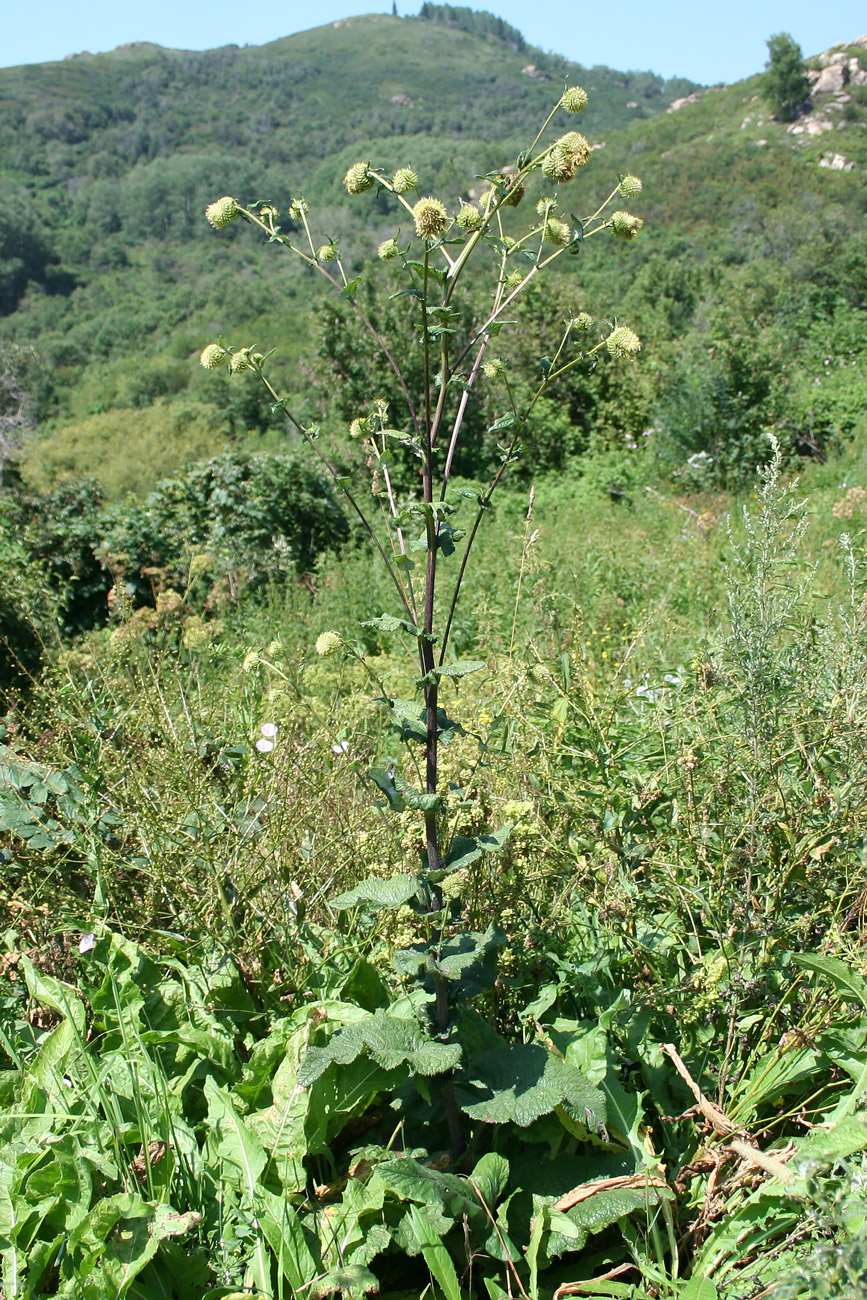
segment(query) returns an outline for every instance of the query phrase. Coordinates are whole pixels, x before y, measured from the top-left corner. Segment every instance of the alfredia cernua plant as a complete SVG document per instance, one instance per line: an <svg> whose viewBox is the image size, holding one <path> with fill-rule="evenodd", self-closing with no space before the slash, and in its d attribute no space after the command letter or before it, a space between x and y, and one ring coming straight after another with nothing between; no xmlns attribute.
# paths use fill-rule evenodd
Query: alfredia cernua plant
<svg viewBox="0 0 867 1300"><path fill-rule="evenodd" d="M468 930L461 902L462 882L475 861L504 847L510 827L462 836L454 810L467 794L443 785L439 768L440 748L456 735L474 731L475 719L462 716L456 686L462 677L488 670L485 661L457 659L450 653L455 616L478 530L549 386L560 374L603 357L633 358L641 347L636 333L620 325L593 339L593 319L584 311L560 325L536 384L518 400L509 379L508 328L514 328L514 306L529 285L606 228L627 241L637 237L643 222L628 212L607 212L616 197L637 197L642 185L633 175L619 178L603 202L587 204L571 192L561 205L571 218L558 216L561 186L571 185L592 160L593 146L576 130L544 142L557 113L581 113L589 97L581 87L571 87L552 110L533 143L512 165L490 173L477 203L432 193L410 166L390 174L362 160L351 165L342 180L349 196L389 195L395 210L393 233L375 244L367 275L384 262L412 306L423 351L423 379L414 387L403 369L403 341L382 337L359 299L357 279L348 278L338 243L324 230L314 239L315 214L297 197L287 207L292 230L282 229L278 210L270 203L246 207L227 197L208 207L207 217L217 228L238 216L329 283L349 303L378 346L403 395L399 410L372 394L347 431L362 446L384 517L371 512L368 485L345 478L320 447L315 435L273 386L261 353L211 343L201 355L207 369L228 363L231 373L252 372L268 390L274 407L307 442L355 513L392 584L394 607L367 618L365 627L412 648L416 695L408 700L377 691L394 735L395 749L368 773L386 809L419 818L419 859L390 881L365 880L331 903L335 910L411 906L419 917L418 941L395 954L395 968L415 989L418 1022L408 1038L405 1019L377 1020L376 1034L388 1035L390 1058L434 1082L454 1149L463 1151L477 1113L459 1087L467 1061L459 1030L461 1005L491 985L504 934L493 924L483 934ZM481 493L458 491L451 480L469 397L478 382L497 386L504 409L488 431L500 444L498 467ZM492 293L466 333L465 271L470 260L488 265ZM417 461L419 489L414 496L398 496L388 474L394 444L408 448ZM364 657L340 631L322 632L314 648L320 656ZM340 1048L342 1062L372 1049L362 1020ZM539 174L546 179L544 199L517 206ZM329 1048L311 1049L311 1078L332 1059ZM545 1102L551 1112L571 1095L564 1081ZM456 521L461 508L471 512L465 526ZM487 355L496 337L497 355Z"/></svg>

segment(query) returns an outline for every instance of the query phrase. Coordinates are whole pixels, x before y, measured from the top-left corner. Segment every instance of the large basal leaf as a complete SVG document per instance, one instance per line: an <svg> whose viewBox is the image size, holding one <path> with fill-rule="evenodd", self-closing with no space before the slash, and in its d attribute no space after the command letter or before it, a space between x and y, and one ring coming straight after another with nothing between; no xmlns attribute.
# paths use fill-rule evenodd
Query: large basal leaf
<svg viewBox="0 0 867 1300"><path fill-rule="evenodd" d="M336 911L346 910L359 905L365 905L376 910L385 909L395 909L405 904L414 897L418 889L418 882L415 877L407 874L399 874L386 880L374 877L365 879L352 889L344 892L332 901L330 905Z"/></svg>
<svg viewBox="0 0 867 1300"><path fill-rule="evenodd" d="M591 1129L604 1125L606 1118L604 1094L587 1081L577 1069L551 1054L539 1044L514 1044L485 1053L473 1061L466 1079L473 1088L459 1087L456 1091L458 1102L468 1115L485 1123L499 1124L512 1122L523 1128L563 1104L586 1119L587 1127Z"/></svg>
<svg viewBox="0 0 867 1300"><path fill-rule="evenodd" d="M392 1070L405 1065L410 1073L431 1076L446 1072L459 1064L462 1055L460 1045L441 1043L429 1038L417 1022L392 1016L386 1011L378 1011L374 1015L346 1027L337 1033L326 1046L311 1048L298 1074L302 1086L309 1086L324 1073L330 1064L348 1064L365 1052L383 1069Z"/></svg>
<svg viewBox="0 0 867 1300"><path fill-rule="evenodd" d="M378 1164L374 1176L387 1190L405 1201L412 1202L440 1211L454 1222L465 1218L478 1224L487 1223L487 1218L481 1205L471 1186L462 1177L431 1168L410 1157L403 1157Z"/></svg>

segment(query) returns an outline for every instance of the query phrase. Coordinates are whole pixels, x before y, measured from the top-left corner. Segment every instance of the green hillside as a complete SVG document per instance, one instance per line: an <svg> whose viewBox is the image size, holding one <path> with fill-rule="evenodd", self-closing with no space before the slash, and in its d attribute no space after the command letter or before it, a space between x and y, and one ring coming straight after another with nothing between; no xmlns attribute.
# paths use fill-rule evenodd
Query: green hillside
<svg viewBox="0 0 867 1300"><path fill-rule="evenodd" d="M0 75L0 1293L32 1300L366 1300L861 1300L867 1292L867 476L864 186L867 42L818 55L806 73L785 34L798 89L775 122L760 77L715 89L570 64L534 49L496 15L425 3L419 18L361 17L257 48L191 54L143 45Z"/></svg>
<svg viewBox="0 0 867 1300"><path fill-rule="evenodd" d="M145 45L0 73L0 293L6 338L37 351L29 369L34 417L48 443L32 453L30 473L45 487L53 476L97 474L110 493L149 487L159 474L267 423L267 415L248 400L226 417L227 394L204 384L189 361L215 329L240 328L279 352L284 383L328 420L313 375L322 374L310 311L318 296L307 275L276 262L243 230L216 236L201 217L205 204L223 192L284 204L300 191L314 207L321 237L340 241L350 268L391 230L384 196L361 209L344 194L339 178L357 156L388 168L412 163L428 190L457 198L479 176L513 158L523 136L567 81L580 81L591 95L583 127L599 150L592 172L638 171L645 183L641 209L648 226L625 259L582 258L580 290L595 308L627 312L653 355L631 418L630 437L653 424L669 434L660 454L673 463L707 447L721 424L731 428L730 447L717 447L718 481L730 481L762 427L775 426L800 450L852 435L853 404L837 391L837 369L861 349L857 314L863 306L863 86L836 105L833 134L793 135L770 118L757 79L704 92L675 112L668 102L698 88L651 75L577 66L476 29L374 14L257 47L188 53ZM125 427L148 452L147 467L129 465L116 453ZM604 444L628 432L602 412L589 421ZM754 376L768 357L781 362L773 395ZM583 405L582 436L571 439L569 455L587 449L586 401L572 393L570 409ZM846 172L816 165L836 151L854 166ZM672 375L687 410L671 408Z"/></svg>

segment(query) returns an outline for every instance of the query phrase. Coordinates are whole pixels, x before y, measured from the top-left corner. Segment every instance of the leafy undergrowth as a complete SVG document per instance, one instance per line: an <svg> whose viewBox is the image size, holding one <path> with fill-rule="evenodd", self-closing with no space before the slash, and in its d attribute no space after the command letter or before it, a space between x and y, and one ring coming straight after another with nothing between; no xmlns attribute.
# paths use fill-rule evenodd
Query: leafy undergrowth
<svg viewBox="0 0 867 1300"><path fill-rule="evenodd" d="M555 564L528 523L507 515L473 588L459 652L487 663L451 691L441 762L448 785L449 857L443 891L464 905L432 954L411 814L383 815L401 801L389 756L418 722L405 700L396 711L371 702L364 680L373 674L399 702L411 693L387 627L362 627L343 657L316 658L311 643L329 621L351 629L362 560L322 574L318 593L290 590L241 611L163 599L147 626L118 609L112 626L67 650L25 708L9 710L0 762L0 822L5 928L0 1010L0 1248L4 1297L384 1296L546 1300L568 1296L812 1300L863 1295L867 1113L867 991L863 962L866 661L860 539L825 548L819 522L769 471L746 520L728 535L694 507L624 515L615 546L606 521ZM569 503L540 493L537 519L563 529ZM454 1007L448 1034L437 1033L431 1008L444 981ZM520 600L502 609L490 574L512 569ZM684 544L675 514L695 529ZM368 802L372 771L382 807Z"/></svg>

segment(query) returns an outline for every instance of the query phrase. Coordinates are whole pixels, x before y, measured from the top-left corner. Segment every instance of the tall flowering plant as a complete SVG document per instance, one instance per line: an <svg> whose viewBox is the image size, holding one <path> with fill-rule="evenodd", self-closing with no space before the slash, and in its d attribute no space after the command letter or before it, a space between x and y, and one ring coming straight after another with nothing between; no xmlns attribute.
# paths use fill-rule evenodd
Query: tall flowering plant
<svg viewBox="0 0 867 1300"><path fill-rule="evenodd" d="M493 925L480 934L465 924L459 891L445 886L484 855L503 848L509 828L471 837L449 832L449 794L440 783L439 748L462 728L443 708L443 685L486 666L450 656L451 635L464 580L484 517L533 420L535 408L555 378L602 355L631 359L640 349L639 337L623 324L601 328L585 310L566 318L534 392L519 404L510 383L505 316L535 280L598 235L632 242L642 229L643 220L617 204L640 195L641 181L622 174L605 199L580 218L571 213L578 200L565 200L567 189L591 162L593 148L576 129L549 139L557 114L581 114L589 99L583 88L568 87L533 140L510 167L487 174L482 195L451 203L427 193L409 165L389 174L362 159L348 168L343 183L350 196L388 193L401 224L378 247L378 260L400 266L423 352L422 385L412 389L401 363L401 342L383 337L359 300L360 277L349 279L338 243L316 241L309 205L300 194L287 205L291 231L280 226L283 215L271 202L245 206L229 195L209 205L205 216L217 231L239 219L256 227L273 245L306 263L350 303L395 376L403 402L399 412L373 397L353 421L348 434L363 441L378 482L381 516L369 510L370 495L342 475L269 379L266 356L250 348L210 343L200 356L206 370L226 366L234 374L253 372L297 434L307 442L358 518L392 583L395 605L369 619L366 625L411 640L417 669L417 697L385 701L395 731L423 777L420 787L406 779L397 760L369 773L391 811L417 813L422 828L420 861L390 880L367 879L331 903L336 909L413 907L421 919L420 940L394 955L396 967L415 986L414 1012L374 1012L310 1050L301 1080L311 1082L331 1064L364 1055L405 1069L409 1078L432 1076L453 1148L462 1152L473 1123L515 1119L501 1084L505 1075L530 1068L511 1048L481 1069L469 1061L461 1040L460 1011L465 1002L491 986L504 935ZM471 502L468 524L461 530L454 517L469 502L452 488L452 470L471 393L482 382L500 385L506 411L489 429L500 445L498 465L488 485ZM575 1069L550 1057L536 1071L534 1115L565 1106L577 1124L604 1122L602 1098ZM469 262L486 259L493 291L466 340L458 331L460 296ZM402 500L389 477L390 453L399 443L418 459L421 492ZM315 646L321 655L353 652L338 632L326 632ZM529 182L539 176L546 191L533 206L529 221L519 221Z"/></svg>

